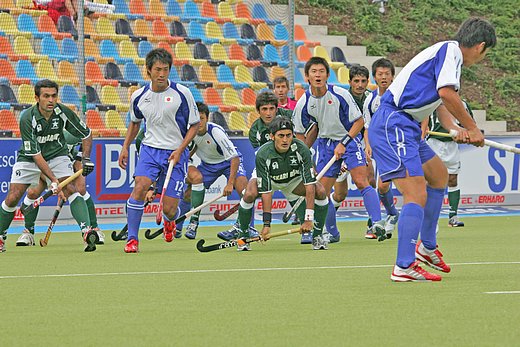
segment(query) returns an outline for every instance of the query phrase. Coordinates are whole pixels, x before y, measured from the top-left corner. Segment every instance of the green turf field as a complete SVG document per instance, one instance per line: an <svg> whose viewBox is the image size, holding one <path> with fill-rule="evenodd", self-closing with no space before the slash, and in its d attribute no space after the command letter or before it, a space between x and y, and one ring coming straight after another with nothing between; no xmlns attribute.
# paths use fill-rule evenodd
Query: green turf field
<svg viewBox="0 0 520 347"><path fill-rule="evenodd" d="M123 242L112 242L107 231L107 244L92 253L83 253L79 233L55 233L46 247L14 248L17 235L9 236L7 253L0 254L1 322L0 346L348 346L519 346L520 294L485 294L498 291L520 291L520 239L517 234L520 217L465 218L466 227L462 229L445 228L446 219L441 220L439 243L452 270L440 283L392 283L389 278L396 251L396 238L381 243L363 238L364 222L341 223L342 243L331 245L329 251L312 251L309 245L299 245L299 235L285 236L268 242L265 246L254 244L250 253L239 253L231 249L202 254L195 249L195 242L182 238L168 245L160 239L142 240L139 254L123 254ZM223 228L201 228L198 234L210 243L218 242L214 234ZM283 230L278 224L273 230Z"/></svg>

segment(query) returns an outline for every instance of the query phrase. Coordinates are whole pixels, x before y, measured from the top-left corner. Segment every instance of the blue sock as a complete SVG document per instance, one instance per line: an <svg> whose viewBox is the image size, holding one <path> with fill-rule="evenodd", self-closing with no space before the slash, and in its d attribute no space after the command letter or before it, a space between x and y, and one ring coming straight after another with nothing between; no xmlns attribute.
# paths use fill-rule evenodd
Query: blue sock
<svg viewBox="0 0 520 347"><path fill-rule="evenodd" d="M339 231L336 224L336 209L332 202L331 202L329 198L328 207L328 211L325 225L327 229L327 230L331 235L335 237L335 236L339 235Z"/></svg>
<svg viewBox="0 0 520 347"><path fill-rule="evenodd" d="M394 198L391 187L386 193L379 193L379 198L385 208L387 215L391 215L394 216L398 214L398 212L395 207L394 200Z"/></svg>
<svg viewBox="0 0 520 347"><path fill-rule="evenodd" d="M249 227L254 228L255 224L255 203L253 203L251 219Z"/></svg>
<svg viewBox="0 0 520 347"><path fill-rule="evenodd" d="M362 190L361 193L363 197L365 207L373 223L377 222L381 220L381 212L379 199L377 195L376 191L373 187L369 185Z"/></svg>
<svg viewBox="0 0 520 347"><path fill-rule="evenodd" d="M437 246L436 235L436 228L438 221L441 209L444 196L445 189L438 189L427 186L427 197L426 204L424 210L424 219L421 230L421 235L420 237L425 247L430 250L434 250Z"/></svg>
<svg viewBox="0 0 520 347"><path fill-rule="evenodd" d="M181 216L187 213L191 208L191 202L181 199L179 203L180 214ZM182 231L184 222L184 219L183 221L177 224L176 223L176 228L178 231Z"/></svg>
<svg viewBox="0 0 520 347"><path fill-rule="evenodd" d="M417 240L422 224L424 216L424 209L420 205L413 203L408 203L403 206L398 223L398 247L396 264L402 268L408 268L415 260L415 249Z"/></svg>
<svg viewBox="0 0 520 347"><path fill-rule="evenodd" d="M134 239L138 241L138 234L141 221L144 210L144 201L139 201L134 199L130 197L127 202L127 212L128 234L128 240Z"/></svg>

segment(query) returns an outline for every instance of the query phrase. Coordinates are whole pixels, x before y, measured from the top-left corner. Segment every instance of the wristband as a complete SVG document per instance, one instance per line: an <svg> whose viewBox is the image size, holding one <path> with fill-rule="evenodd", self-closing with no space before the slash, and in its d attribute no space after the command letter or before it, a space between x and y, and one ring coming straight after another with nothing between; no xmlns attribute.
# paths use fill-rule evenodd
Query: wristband
<svg viewBox="0 0 520 347"><path fill-rule="evenodd" d="M270 228L272 217L272 213L270 212L263 212L263 220L264 226L269 226Z"/></svg>
<svg viewBox="0 0 520 347"><path fill-rule="evenodd" d="M54 182L53 181L50 185L50 190L54 193L52 194L56 194L56 193L58 189L58 183Z"/></svg>
<svg viewBox="0 0 520 347"><path fill-rule="evenodd" d="M341 139L341 144L345 146L349 143L352 139L348 133Z"/></svg>
<svg viewBox="0 0 520 347"><path fill-rule="evenodd" d="M312 209L306 209L305 212L305 216L304 220L307 221L314 221L314 210Z"/></svg>

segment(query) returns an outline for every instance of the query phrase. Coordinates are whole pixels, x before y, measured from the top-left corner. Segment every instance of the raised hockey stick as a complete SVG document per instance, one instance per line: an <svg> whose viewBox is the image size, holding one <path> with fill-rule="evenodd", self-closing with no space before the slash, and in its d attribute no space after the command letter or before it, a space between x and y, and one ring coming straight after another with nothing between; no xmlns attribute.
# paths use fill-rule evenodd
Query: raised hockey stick
<svg viewBox="0 0 520 347"><path fill-rule="evenodd" d="M48 190L45 194L41 196L37 199L30 205L21 211L24 215L33 210L39 206L46 200L51 196L54 194L52 190ZM71 176L66 179L60 183L59 183L58 187L61 188L65 187L67 185L73 181L82 174L83 170L84 169L80 169Z"/></svg>
<svg viewBox="0 0 520 347"><path fill-rule="evenodd" d="M236 246L240 242L245 242L247 243L265 240L260 236L256 236L258 237L249 238L244 241L242 240L234 240L228 241L206 246L204 246L205 240L203 239L199 240L196 245L198 252L209 252ZM270 233L268 239L290 234L295 233L300 231L300 227L288 230Z"/></svg>
<svg viewBox="0 0 520 347"><path fill-rule="evenodd" d="M168 187L171 176L174 166L173 161L170 160L162 190L160 199L159 204L159 208L156 215L156 225L160 225L162 221L163 204L163 200L167 187Z"/></svg>
<svg viewBox="0 0 520 347"><path fill-rule="evenodd" d="M65 201L60 199L60 201L57 206L49 226L45 234L44 238L39 241L41 247L45 247L47 245L51 235L54 226L57 220Z"/></svg>
<svg viewBox="0 0 520 347"><path fill-rule="evenodd" d="M485 138L484 143L485 145L491 147L506 151L511 152L515 154L520 154L520 148L515 147L501 143L486 139ZM452 129L449 134L445 133L439 132L428 131L428 134L436 136L445 137L455 137L459 134L458 133L455 129Z"/></svg>
<svg viewBox="0 0 520 347"><path fill-rule="evenodd" d="M189 211L185 214L179 217L175 220L175 224L179 223L183 221L187 218L191 216L219 199L224 195L222 193L214 198ZM145 238L150 240L155 238L161 234L163 233L163 228L161 228L152 233L150 229L149 229L145 231Z"/></svg>
<svg viewBox="0 0 520 347"><path fill-rule="evenodd" d="M220 221L222 221L229 217L239 209L240 205L240 203L238 203L232 207L227 211L222 214L220 214L220 210L215 210L214 215L215 220Z"/></svg>
<svg viewBox="0 0 520 347"><path fill-rule="evenodd" d="M119 241L128 239L127 238L128 234L127 229L128 231L128 224L126 224L119 232L115 231L112 232L111 235L112 240L116 242ZM148 201L147 200L143 207L145 208L148 206L150 202Z"/></svg>
<svg viewBox="0 0 520 347"><path fill-rule="evenodd" d="M295 204L294 204L289 212L285 212L282 218L283 222L287 223L298 208L305 199L305 197L300 197ZM316 181L319 181L329 169L336 161L336 159L334 155L320 172L316 178Z"/></svg>

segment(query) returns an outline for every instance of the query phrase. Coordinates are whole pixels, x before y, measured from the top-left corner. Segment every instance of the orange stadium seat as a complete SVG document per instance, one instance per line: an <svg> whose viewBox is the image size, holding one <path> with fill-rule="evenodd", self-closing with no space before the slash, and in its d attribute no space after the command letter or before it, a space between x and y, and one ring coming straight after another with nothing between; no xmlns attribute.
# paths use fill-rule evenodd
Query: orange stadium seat
<svg viewBox="0 0 520 347"><path fill-rule="evenodd" d="M210 1L204 1L202 4L202 8L201 15L204 17L210 18L214 19L216 23L221 24L226 23L224 22L229 22L232 20L229 18L223 18L219 17L215 8L215 5Z"/></svg>
<svg viewBox="0 0 520 347"><path fill-rule="evenodd" d="M244 66L249 67L253 67L261 65L261 62L257 60L248 60L242 47L238 44L232 44L229 48L230 58L233 60L237 60L241 61Z"/></svg>
<svg viewBox="0 0 520 347"><path fill-rule="evenodd" d="M101 70L99 66L96 62L88 61L85 66L86 81L87 85L99 84L103 86L107 85L116 86L119 84L117 80L109 80L104 77Z"/></svg>
<svg viewBox="0 0 520 347"><path fill-rule="evenodd" d="M9 60L0 59L0 77L7 78L12 85L29 84L30 84L30 80L26 78L17 78L14 70Z"/></svg>
<svg viewBox="0 0 520 347"><path fill-rule="evenodd" d="M16 137L20 137L20 133L19 124L13 112L9 110L0 110L0 130L8 130L12 131L14 136Z"/></svg>
<svg viewBox="0 0 520 347"><path fill-rule="evenodd" d="M242 64L241 60L230 59L224 47L220 44L216 43L211 45L211 55L214 60L219 60L224 61L224 62L227 66L234 67Z"/></svg>
<svg viewBox="0 0 520 347"><path fill-rule="evenodd" d="M206 65L202 65L199 69L199 76L202 82L209 82L213 83L213 87L217 89L221 89L229 87L231 87L231 83L219 82L215 73L215 72L211 66Z"/></svg>
<svg viewBox="0 0 520 347"><path fill-rule="evenodd" d="M120 136L119 132L115 129L107 129L103 120L101 116L98 111L92 110L88 110L86 113L86 122L87 126L91 129L93 136L97 136L108 137L113 136L117 137Z"/></svg>
<svg viewBox="0 0 520 347"><path fill-rule="evenodd" d="M295 87L294 96L295 96L295 100L299 100L304 93L305 93L305 89L304 89L300 87L296 88Z"/></svg>
<svg viewBox="0 0 520 347"><path fill-rule="evenodd" d="M76 72L74 65L72 64L68 61L65 60L60 62L59 61L57 75L60 80L64 80L68 81L75 86L79 86L79 79Z"/></svg>
<svg viewBox="0 0 520 347"><path fill-rule="evenodd" d="M238 3L236 6L236 17L239 18L246 18L249 23L254 25L258 25L266 22L262 19L253 18L249 9L246 3Z"/></svg>
<svg viewBox="0 0 520 347"><path fill-rule="evenodd" d="M256 92L249 88L243 88L241 92L241 96L243 104L246 105L252 106L256 108Z"/></svg>
<svg viewBox="0 0 520 347"><path fill-rule="evenodd" d="M172 36L169 31L166 25L163 21L157 19L152 22L152 26L154 41L160 40L161 41L166 41L172 44L185 41L184 40L184 38L179 36Z"/></svg>
<svg viewBox="0 0 520 347"><path fill-rule="evenodd" d="M296 50L297 59L299 62L306 63L313 55L309 48L306 46L299 46Z"/></svg>
<svg viewBox="0 0 520 347"><path fill-rule="evenodd" d="M257 25L257 36L259 40L268 41L273 45L278 47L282 46L287 45L288 42L285 40L277 40L274 38L274 34L271 28L271 27L264 23Z"/></svg>
<svg viewBox="0 0 520 347"><path fill-rule="evenodd" d="M303 42L304 45L309 47L313 47L317 46L321 44L319 41L312 41L308 40L305 31L301 25L295 24L294 33L295 41L299 41Z"/></svg>
<svg viewBox="0 0 520 347"><path fill-rule="evenodd" d="M240 99L235 89L231 88L225 88L223 92L223 100L224 104L236 106L240 112L247 112L254 111L257 109L253 106L243 104Z"/></svg>
<svg viewBox="0 0 520 347"><path fill-rule="evenodd" d="M238 110L238 107L232 105L226 104L225 106L218 91L213 88L206 88L203 93L204 99L206 104L213 106L217 106L223 112L229 112Z"/></svg>
<svg viewBox="0 0 520 347"><path fill-rule="evenodd" d="M46 15L41 15L38 20L38 30L41 32L46 32L51 33L53 37L57 40L61 40L66 37L71 37L73 36L69 33L59 33L54 22L50 16Z"/></svg>
<svg viewBox="0 0 520 347"><path fill-rule="evenodd" d="M85 39L84 44L85 56L89 58L89 59L93 59L99 64L105 64L109 62L114 62L114 58L112 57L102 57L100 53L99 48L95 42L91 39Z"/></svg>

